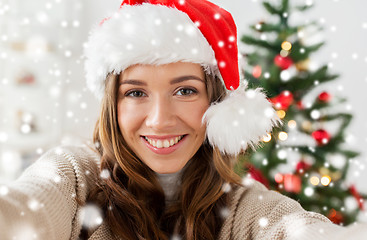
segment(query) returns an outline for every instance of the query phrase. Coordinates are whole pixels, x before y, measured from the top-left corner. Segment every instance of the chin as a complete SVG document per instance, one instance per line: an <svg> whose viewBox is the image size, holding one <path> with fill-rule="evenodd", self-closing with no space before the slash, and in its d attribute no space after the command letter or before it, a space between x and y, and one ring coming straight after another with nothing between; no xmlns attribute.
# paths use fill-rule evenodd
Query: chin
<svg viewBox="0 0 367 240"><path fill-rule="evenodd" d="M185 164L178 166L177 164L173 166L166 166L168 165L160 166L149 166L153 171L159 174L170 174L178 172L185 166Z"/></svg>

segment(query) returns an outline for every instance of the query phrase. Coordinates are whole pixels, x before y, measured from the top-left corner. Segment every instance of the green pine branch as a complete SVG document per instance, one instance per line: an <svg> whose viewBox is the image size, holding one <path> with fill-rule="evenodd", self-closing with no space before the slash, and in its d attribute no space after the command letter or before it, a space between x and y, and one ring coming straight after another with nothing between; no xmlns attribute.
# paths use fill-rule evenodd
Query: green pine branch
<svg viewBox="0 0 367 240"><path fill-rule="evenodd" d="M247 44L256 46L268 49L275 53L278 52L279 47L280 43L276 42L272 43L268 41L257 39L248 35L244 35L243 37L242 35L241 41L242 41Z"/></svg>
<svg viewBox="0 0 367 240"><path fill-rule="evenodd" d="M329 74L327 65L325 65L313 72L308 72L306 73L302 76L298 76L298 75L290 79L289 81L282 84L287 86L289 91L293 92L297 92L297 97L301 98L307 94L309 92L316 87L315 82L316 81L320 82L319 83L319 84L328 82L335 79L339 77L339 75L335 74Z"/></svg>
<svg viewBox="0 0 367 240"><path fill-rule="evenodd" d="M297 6L295 8L296 11L299 11L304 12L310 9L314 6L312 3L311 5L307 5Z"/></svg>
<svg viewBox="0 0 367 240"><path fill-rule="evenodd" d="M330 104L337 105L338 105L347 101L346 100L345 98L340 98L336 100L337 101L330 103L332 102L324 102L317 99L319 98L316 98L314 102L309 109L310 109L314 110L315 109L319 110L331 107L332 105Z"/></svg>
<svg viewBox="0 0 367 240"><path fill-rule="evenodd" d="M279 15L283 12L282 11L278 9L274 6L272 5L268 2L264 2L262 3L264 7L270 14L275 15Z"/></svg>
<svg viewBox="0 0 367 240"><path fill-rule="evenodd" d="M292 50L290 56L293 60L296 63L308 59L310 55L314 52L318 51L324 44L324 42L309 46L305 46L298 40L294 42L293 42L292 46L293 44ZM301 51L302 48L302 53Z"/></svg>
<svg viewBox="0 0 367 240"><path fill-rule="evenodd" d="M283 13L286 12L288 13L289 9L289 0L282 0L282 5L281 10Z"/></svg>

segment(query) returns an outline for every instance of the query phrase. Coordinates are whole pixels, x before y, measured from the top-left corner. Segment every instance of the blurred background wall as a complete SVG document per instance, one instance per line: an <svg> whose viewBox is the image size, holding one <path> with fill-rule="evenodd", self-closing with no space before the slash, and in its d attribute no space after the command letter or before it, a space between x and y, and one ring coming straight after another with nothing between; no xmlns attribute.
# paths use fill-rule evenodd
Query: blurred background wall
<svg viewBox="0 0 367 240"><path fill-rule="evenodd" d="M121 0L35 0L31 1L11 0L0 0L0 183L15 178L27 166L46 150L60 144L78 144L91 139L92 134L99 110L99 104L85 87L84 78L82 49L88 35L88 31L102 19L118 9ZM361 156L355 159L348 178L350 182L355 182L360 190L367 192L367 172L365 168L367 161L367 123L366 119L367 85L367 17L365 13L367 2L356 0L314 0L315 7L304 15L290 20L298 23L316 20L325 27L322 33L315 36L315 41L326 41L326 46L312 56L312 64L329 63L332 72L341 74L339 79L326 86L327 91L344 96L349 100L344 110L354 115L353 121L348 131L347 147L361 152ZM244 33L249 33L249 25L265 20L269 17L263 9L259 0L211 0L232 13L237 24L239 37ZM294 0L290 2L311 2L308 0ZM247 49L242 44L240 49Z"/></svg>

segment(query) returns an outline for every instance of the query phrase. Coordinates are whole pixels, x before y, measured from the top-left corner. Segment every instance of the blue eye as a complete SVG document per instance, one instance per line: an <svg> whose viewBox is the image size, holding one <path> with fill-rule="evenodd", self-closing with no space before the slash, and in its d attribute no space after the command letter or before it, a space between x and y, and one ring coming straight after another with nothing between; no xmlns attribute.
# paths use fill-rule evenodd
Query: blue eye
<svg viewBox="0 0 367 240"><path fill-rule="evenodd" d="M140 98L145 96L147 95L143 92L138 90L132 90L134 91L130 91L125 94L125 96L129 97Z"/></svg>
<svg viewBox="0 0 367 240"><path fill-rule="evenodd" d="M179 90L178 89L177 94L183 96L187 96L192 95L197 93L197 91L193 89L187 88L183 88Z"/></svg>

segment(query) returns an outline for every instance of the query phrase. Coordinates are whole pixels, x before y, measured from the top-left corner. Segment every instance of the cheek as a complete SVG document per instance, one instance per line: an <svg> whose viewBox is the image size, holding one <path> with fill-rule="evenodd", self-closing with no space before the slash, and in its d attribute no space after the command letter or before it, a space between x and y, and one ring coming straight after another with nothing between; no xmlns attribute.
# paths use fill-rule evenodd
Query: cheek
<svg viewBox="0 0 367 240"><path fill-rule="evenodd" d="M197 132L197 134L201 135L205 134L206 127L205 124L202 124L202 118L205 112L208 108L209 106L209 102L207 101L199 101L201 102L196 102L192 104L182 104L184 105L178 109L181 109L181 113L180 115L187 124Z"/></svg>
<svg viewBox="0 0 367 240"><path fill-rule="evenodd" d="M138 110L134 107L130 105L124 104L119 103L117 107L117 111L118 117L117 115L118 120L118 124L120 128L120 130L125 140L128 140L128 137L132 134L138 129L140 121L142 118L139 113L141 113L141 111L136 111Z"/></svg>

